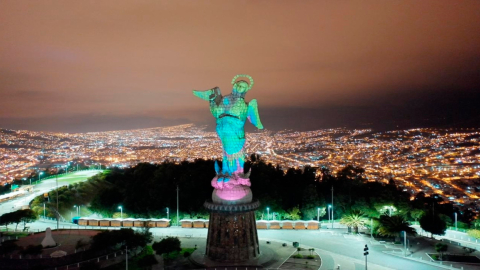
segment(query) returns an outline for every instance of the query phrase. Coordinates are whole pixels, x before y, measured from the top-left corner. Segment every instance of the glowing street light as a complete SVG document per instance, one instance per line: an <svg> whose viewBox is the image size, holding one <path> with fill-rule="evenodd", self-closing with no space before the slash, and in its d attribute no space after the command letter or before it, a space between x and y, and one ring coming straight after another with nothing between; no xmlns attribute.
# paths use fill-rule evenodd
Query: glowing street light
<svg viewBox="0 0 480 270"><path fill-rule="evenodd" d="M121 210L121 219L123 219L123 210L122 206L120 206L117 208Z"/></svg>
<svg viewBox="0 0 480 270"><path fill-rule="evenodd" d="M40 181L41 176L43 173L44 172L39 172L38 177L38 181ZM30 179L30 181L31 181L31 180Z"/></svg>
<svg viewBox="0 0 480 270"><path fill-rule="evenodd" d="M169 207L166 207L167 219L169 219Z"/></svg>
<svg viewBox="0 0 480 270"><path fill-rule="evenodd" d="M317 211L317 222L319 222L319 215L320 209L318 206Z"/></svg>
<svg viewBox="0 0 480 270"><path fill-rule="evenodd" d="M455 214L455 230L457 231L458 230L457 223L457 212L453 213Z"/></svg>
<svg viewBox="0 0 480 270"><path fill-rule="evenodd" d="M269 207L267 207L267 220L269 220Z"/></svg>

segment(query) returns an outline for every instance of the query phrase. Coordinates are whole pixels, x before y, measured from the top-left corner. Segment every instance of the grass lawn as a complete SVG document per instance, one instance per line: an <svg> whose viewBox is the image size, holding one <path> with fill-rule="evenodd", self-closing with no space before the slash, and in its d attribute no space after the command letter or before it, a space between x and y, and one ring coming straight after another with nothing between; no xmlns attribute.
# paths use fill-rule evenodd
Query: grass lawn
<svg viewBox="0 0 480 270"><path fill-rule="evenodd" d="M59 186L67 184L71 184L84 181L93 176L104 171L105 170L84 170L86 171L82 171L74 172L66 174L58 175L58 182ZM55 180L55 176L47 178L41 180L44 180L51 179Z"/></svg>

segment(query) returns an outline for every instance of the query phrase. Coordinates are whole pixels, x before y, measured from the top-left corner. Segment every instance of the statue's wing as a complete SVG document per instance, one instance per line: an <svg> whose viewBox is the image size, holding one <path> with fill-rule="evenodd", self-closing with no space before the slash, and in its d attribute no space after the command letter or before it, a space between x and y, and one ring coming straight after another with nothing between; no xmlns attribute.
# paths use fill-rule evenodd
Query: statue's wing
<svg viewBox="0 0 480 270"><path fill-rule="evenodd" d="M256 99L254 99L250 101L248 105L247 117L250 122L256 127L259 129L263 129L263 126L260 120L259 114L258 111L258 105Z"/></svg>
<svg viewBox="0 0 480 270"><path fill-rule="evenodd" d="M217 87L211 89L203 91L193 90L193 95L207 101L216 99L217 96L221 96L221 93L219 88Z"/></svg>

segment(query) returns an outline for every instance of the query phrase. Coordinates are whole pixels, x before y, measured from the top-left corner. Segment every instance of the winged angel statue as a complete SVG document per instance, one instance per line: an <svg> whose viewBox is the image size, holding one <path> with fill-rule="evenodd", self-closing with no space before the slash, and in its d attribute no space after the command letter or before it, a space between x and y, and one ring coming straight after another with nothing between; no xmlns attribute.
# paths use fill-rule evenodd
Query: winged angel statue
<svg viewBox="0 0 480 270"><path fill-rule="evenodd" d="M254 83L253 79L248 75L236 75L232 80L233 89L230 95L223 96L218 87L203 91L192 90L194 95L204 100L209 101L211 114L216 118L216 131L222 143L223 149L223 160L221 169L216 161L215 168L217 175L212 181L212 186L217 189L231 189L238 185L250 186L250 182L249 178L250 172L244 174L244 168L245 156L244 147L246 141L244 127L247 118L257 129L263 129L258 112L257 102L254 98L249 103L245 102L244 98L247 92L253 87ZM248 78L250 85L244 80L236 81L241 77Z"/></svg>

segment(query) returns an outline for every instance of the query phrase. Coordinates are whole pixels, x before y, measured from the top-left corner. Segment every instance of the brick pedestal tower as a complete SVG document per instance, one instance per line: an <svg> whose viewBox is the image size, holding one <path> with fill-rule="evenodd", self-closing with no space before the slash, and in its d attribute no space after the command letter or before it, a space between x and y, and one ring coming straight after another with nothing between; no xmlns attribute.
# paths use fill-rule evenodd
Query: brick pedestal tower
<svg viewBox="0 0 480 270"><path fill-rule="evenodd" d="M220 262L228 262L237 263L258 258L260 252L259 248L258 237L255 220L255 211L260 205L258 201L251 201L251 196L248 196L250 201L246 200L239 200L234 203L215 198L216 193L214 190L214 202L206 202L204 205L210 214L206 252L206 256L212 260ZM251 194L250 188L246 187L241 188Z"/></svg>

